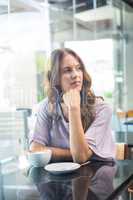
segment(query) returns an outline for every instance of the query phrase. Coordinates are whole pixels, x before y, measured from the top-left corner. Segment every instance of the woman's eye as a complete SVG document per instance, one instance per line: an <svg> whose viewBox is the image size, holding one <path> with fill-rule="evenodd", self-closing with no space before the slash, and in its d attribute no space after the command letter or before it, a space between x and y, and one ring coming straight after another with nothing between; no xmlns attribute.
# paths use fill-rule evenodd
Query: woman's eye
<svg viewBox="0 0 133 200"><path fill-rule="evenodd" d="M77 67L78 70L82 70L82 67L80 66Z"/></svg>
<svg viewBox="0 0 133 200"><path fill-rule="evenodd" d="M82 67L79 65L77 65L77 67L76 65L74 69L70 67L68 67L64 68L63 73L71 73L73 70L82 71Z"/></svg>
<svg viewBox="0 0 133 200"><path fill-rule="evenodd" d="M67 68L63 71L66 72L71 72L71 69L69 68Z"/></svg>

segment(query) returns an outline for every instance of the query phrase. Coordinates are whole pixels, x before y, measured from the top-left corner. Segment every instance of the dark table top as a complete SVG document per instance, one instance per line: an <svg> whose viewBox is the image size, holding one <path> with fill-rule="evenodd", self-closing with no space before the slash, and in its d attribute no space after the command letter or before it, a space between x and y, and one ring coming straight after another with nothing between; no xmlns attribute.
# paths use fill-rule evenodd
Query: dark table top
<svg viewBox="0 0 133 200"><path fill-rule="evenodd" d="M124 124L127 125L133 125L133 119L131 120L125 121Z"/></svg>
<svg viewBox="0 0 133 200"><path fill-rule="evenodd" d="M102 200L117 199L117 196L121 195L125 195L123 199L125 200L129 198L124 193L124 191L133 180L133 161L129 160L120 161L107 163L103 162L92 162L80 168L74 172L70 174L58 175L53 175L43 169L45 168L33 168L35 167L25 168L20 165L17 160L13 162L6 165L2 165L0 171L0 200L35 200L39 199L44 200L97 200Z"/></svg>

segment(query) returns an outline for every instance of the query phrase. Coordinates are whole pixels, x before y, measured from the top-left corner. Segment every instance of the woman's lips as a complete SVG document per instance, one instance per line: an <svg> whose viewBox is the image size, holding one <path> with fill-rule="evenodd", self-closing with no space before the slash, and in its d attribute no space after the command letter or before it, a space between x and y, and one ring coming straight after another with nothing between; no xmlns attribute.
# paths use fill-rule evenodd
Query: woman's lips
<svg viewBox="0 0 133 200"><path fill-rule="evenodd" d="M70 84L75 87L80 86L81 86L81 82L80 81L76 81L78 82L74 82Z"/></svg>

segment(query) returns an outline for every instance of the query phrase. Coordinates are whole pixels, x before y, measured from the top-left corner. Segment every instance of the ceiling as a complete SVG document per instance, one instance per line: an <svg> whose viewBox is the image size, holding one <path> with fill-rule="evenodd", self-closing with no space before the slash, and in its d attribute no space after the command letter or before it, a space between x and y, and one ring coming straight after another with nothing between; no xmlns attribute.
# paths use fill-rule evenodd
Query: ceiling
<svg viewBox="0 0 133 200"><path fill-rule="evenodd" d="M38 11L40 9L41 5L42 4L46 1L42 0L27 0L29 1L25 0L0 0L0 14L4 14L8 13L8 8L10 7L11 10L9 11L14 12L19 12L34 11Z"/></svg>
<svg viewBox="0 0 133 200"><path fill-rule="evenodd" d="M121 0L126 3L132 7L133 7L133 0Z"/></svg>
<svg viewBox="0 0 133 200"><path fill-rule="evenodd" d="M10 1L11 12L17 12L30 11L34 10L32 11L38 10L38 8L41 4L45 2L45 0L27 0L29 1L25 0L0 0L0 14L4 14L8 13L8 5ZM133 0L119 0L122 1L126 3L132 7L133 7ZM58 3L59 0L53 0ZM48 0L49 2L52 0ZM60 0L62 1L64 0Z"/></svg>

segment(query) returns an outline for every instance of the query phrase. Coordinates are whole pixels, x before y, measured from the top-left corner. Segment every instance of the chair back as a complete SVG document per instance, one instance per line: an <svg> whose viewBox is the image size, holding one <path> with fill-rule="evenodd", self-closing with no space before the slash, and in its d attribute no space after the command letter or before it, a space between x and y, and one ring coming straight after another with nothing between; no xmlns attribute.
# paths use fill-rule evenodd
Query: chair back
<svg viewBox="0 0 133 200"><path fill-rule="evenodd" d="M132 182L128 187L129 196L129 200L132 200L133 198L133 180Z"/></svg>
<svg viewBox="0 0 133 200"><path fill-rule="evenodd" d="M116 143L116 159L119 160L123 160L127 159L132 160L133 158L133 143L132 145L130 144L131 145L124 143Z"/></svg>
<svg viewBox="0 0 133 200"><path fill-rule="evenodd" d="M23 111L21 112L15 111L13 112L0 112L0 160L4 158L4 159L13 156L18 155L21 150L26 148L26 140L28 132L27 119L26 113Z"/></svg>
<svg viewBox="0 0 133 200"><path fill-rule="evenodd" d="M128 110L126 113L126 118L133 118L133 110Z"/></svg>
<svg viewBox="0 0 133 200"><path fill-rule="evenodd" d="M116 112L119 124L120 132L123 130L123 124L126 128L126 131L128 134L129 128L127 127L132 125L133 127L133 110L131 109L132 110L122 111L118 111Z"/></svg>

